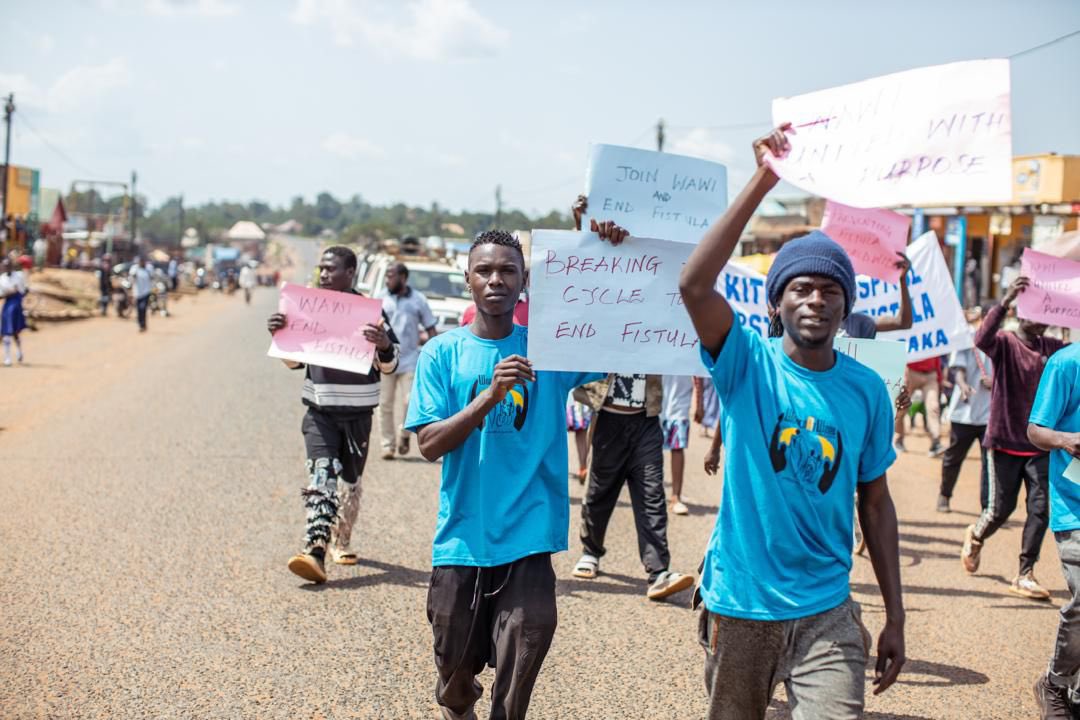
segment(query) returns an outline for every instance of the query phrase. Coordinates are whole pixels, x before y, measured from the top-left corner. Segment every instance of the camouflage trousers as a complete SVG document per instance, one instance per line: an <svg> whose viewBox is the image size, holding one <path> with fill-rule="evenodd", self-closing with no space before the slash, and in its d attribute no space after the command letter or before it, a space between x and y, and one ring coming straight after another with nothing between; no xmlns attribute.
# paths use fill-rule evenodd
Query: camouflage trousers
<svg viewBox="0 0 1080 720"><path fill-rule="evenodd" d="M302 490L307 516L305 539L305 551L319 549L325 552L328 544L338 551L348 551L361 497L361 478L366 461L371 424L371 414L344 419L309 407L302 427L308 456L307 463L308 486Z"/></svg>

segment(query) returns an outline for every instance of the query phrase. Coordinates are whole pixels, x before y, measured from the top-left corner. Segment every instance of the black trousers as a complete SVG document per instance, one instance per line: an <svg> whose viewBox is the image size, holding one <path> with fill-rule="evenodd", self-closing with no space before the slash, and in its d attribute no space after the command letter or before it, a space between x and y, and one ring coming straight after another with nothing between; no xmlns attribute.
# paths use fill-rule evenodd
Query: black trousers
<svg viewBox="0 0 1080 720"><path fill-rule="evenodd" d="M147 325L147 312L149 300L149 296L138 298L136 301L137 314L138 324L141 329L146 329Z"/></svg>
<svg viewBox="0 0 1080 720"><path fill-rule="evenodd" d="M645 413L625 415L601 411L595 414L589 484L583 503L580 536L586 552L599 558L605 554L604 541L607 527L624 483L628 484L635 521L640 558L651 583L662 572L668 569L670 562L667 535L667 512L663 478L663 435L658 417L646 417Z"/></svg>
<svg viewBox="0 0 1080 720"><path fill-rule="evenodd" d="M555 578L549 553L541 553L496 567L442 566L433 568L427 602L427 615L433 631L435 664L438 672L436 700L447 720L475 720L474 705L484 691L476 679L487 664L496 670L491 690L490 720L520 720L525 718L537 676L548 651L557 625Z"/></svg>
<svg viewBox="0 0 1080 720"><path fill-rule="evenodd" d="M985 509L988 501L987 494L988 472L986 450L982 445L982 440L986 429L986 425L973 425L954 422L950 424L950 443L943 456L942 473L940 489L940 494L951 499L963 463L973 442L978 441L981 455L980 498L981 508Z"/></svg>
<svg viewBox="0 0 1080 720"><path fill-rule="evenodd" d="M1021 487L1026 487L1026 506L1027 516L1023 530L1019 566L1020 575L1031 571L1038 560L1042 542L1048 527L1048 493L1049 453L1027 457L1014 455L991 449L987 453L989 465L988 505L975 524L975 538L981 541L986 540L1004 524L1016 507Z"/></svg>

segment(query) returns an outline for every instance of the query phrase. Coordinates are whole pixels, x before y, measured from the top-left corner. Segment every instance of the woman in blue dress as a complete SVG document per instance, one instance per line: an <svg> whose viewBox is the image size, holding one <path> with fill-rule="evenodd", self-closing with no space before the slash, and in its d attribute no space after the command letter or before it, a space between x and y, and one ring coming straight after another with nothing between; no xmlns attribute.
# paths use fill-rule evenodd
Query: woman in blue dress
<svg viewBox="0 0 1080 720"><path fill-rule="evenodd" d="M15 269L10 258L4 258L0 263L0 295L3 299L3 307L0 313L0 336L2 340L4 357L3 364L8 367L12 364L11 353L12 338L16 347L16 358L21 364L23 357L19 335L26 326L25 316L22 305L23 297L27 291L24 275L21 269Z"/></svg>

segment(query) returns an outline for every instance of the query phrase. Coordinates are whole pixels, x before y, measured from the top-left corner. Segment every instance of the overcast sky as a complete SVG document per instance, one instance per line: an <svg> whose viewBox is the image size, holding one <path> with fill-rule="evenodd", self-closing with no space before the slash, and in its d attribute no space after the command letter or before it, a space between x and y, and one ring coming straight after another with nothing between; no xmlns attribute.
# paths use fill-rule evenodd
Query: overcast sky
<svg viewBox="0 0 1080 720"><path fill-rule="evenodd" d="M93 0L31 3L8 0L3 7L5 33L0 48L0 92L17 94L11 162L42 169L42 185L66 189L75 178L126 179L137 169L140 189L155 204L182 192L189 204L215 199L281 202L327 190L341 198L357 193L373 203L439 204L452 209L490 210L501 182L505 204L529 211L564 210L582 186L589 142L653 146L657 118L669 122L669 150L726 162L734 193L753 165L748 143L769 127L770 100L900 70L964 59L1007 56L1080 28L1080 1L939 0L804 2L489 2L485 0ZM1049 47L1013 59L1014 153L1080 153L1080 35Z"/></svg>

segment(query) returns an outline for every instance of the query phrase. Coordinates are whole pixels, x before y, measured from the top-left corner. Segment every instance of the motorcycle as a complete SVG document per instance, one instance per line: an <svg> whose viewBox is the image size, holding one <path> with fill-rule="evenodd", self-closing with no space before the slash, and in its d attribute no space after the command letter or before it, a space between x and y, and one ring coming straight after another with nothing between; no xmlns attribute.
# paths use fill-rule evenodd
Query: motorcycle
<svg viewBox="0 0 1080 720"><path fill-rule="evenodd" d="M131 281L125 278L121 280L119 289L114 286L113 295L113 302L115 306L118 318L126 318L132 306L131 297Z"/></svg>

